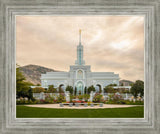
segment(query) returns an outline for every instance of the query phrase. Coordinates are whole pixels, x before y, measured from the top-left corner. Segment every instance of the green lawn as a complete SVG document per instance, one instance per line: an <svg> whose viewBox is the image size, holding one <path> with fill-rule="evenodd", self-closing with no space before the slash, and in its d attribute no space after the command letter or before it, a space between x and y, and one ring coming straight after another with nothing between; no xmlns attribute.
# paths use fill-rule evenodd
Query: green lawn
<svg viewBox="0 0 160 134"><path fill-rule="evenodd" d="M18 106L17 107L16 114L17 118L143 118L144 116L144 108L143 106L139 106L126 108L113 108L95 109L59 109L45 108L41 108L29 107L20 105Z"/></svg>

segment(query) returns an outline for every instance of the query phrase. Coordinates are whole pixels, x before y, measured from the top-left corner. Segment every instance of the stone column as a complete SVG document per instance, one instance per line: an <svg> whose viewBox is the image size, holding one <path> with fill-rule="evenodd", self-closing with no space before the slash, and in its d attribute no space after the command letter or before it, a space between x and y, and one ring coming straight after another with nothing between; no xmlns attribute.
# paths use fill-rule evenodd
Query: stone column
<svg viewBox="0 0 160 134"><path fill-rule="evenodd" d="M45 97L44 92L41 92L40 95L40 99L45 100Z"/></svg>
<svg viewBox="0 0 160 134"><path fill-rule="evenodd" d="M66 102L70 102L70 95L69 91L66 91L65 94L66 98Z"/></svg>
<svg viewBox="0 0 160 134"><path fill-rule="evenodd" d="M91 91L90 96L90 100L92 103L93 99L93 91Z"/></svg>
<svg viewBox="0 0 160 134"><path fill-rule="evenodd" d="M104 89L101 88L101 93L104 97Z"/></svg>
<svg viewBox="0 0 160 134"><path fill-rule="evenodd" d="M128 100L128 94L126 92L126 100Z"/></svg>

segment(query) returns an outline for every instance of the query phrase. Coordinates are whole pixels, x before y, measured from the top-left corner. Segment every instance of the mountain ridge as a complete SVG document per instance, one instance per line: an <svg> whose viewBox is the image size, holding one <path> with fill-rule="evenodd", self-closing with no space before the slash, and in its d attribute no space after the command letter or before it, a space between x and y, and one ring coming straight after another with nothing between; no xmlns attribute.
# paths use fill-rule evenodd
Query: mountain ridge
<svg viewBox="0 0 160 134"><path fill-rule="evenodd" d="M41 79L40 81L41 74L45 74L47 72L60 72L60 71L45 67L38 65L28 64L30 65L21 66L19 67L21 71L25 77L26 79L25 81L33 83L34 85L41 84Z"/></svg>

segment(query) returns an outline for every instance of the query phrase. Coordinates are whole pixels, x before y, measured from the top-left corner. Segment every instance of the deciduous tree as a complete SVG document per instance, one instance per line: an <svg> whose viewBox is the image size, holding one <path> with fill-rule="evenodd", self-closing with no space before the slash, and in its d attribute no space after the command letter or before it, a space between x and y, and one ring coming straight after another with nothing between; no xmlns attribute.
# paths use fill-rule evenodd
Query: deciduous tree
<svg viewBox="0 0 160 134"><path fill-rule="evenodd" d="M115 93L115 91L113 87L109 85L105 87L104 90L106 93Z"/></svg>
<svg viewBox="0 0 160 134"><path fill-rule="evenodd" d="M132 86L130 92L131 90L131 92L136 99L138 95L139 93L142 98L144 95L144 82L140 80L137 80Z"/></svg>
<svg viewBox="0 0 160 134"><path fill-rule="evenodd" d="M53 85L49 85L48 90L47 92L50 93L57 93L57 89L53 87L55 86Z"/></svg>
<svg viewBox="0 0 160 134"><path fill-rule="evenodd" d="M23 97L34 98L32 96L32 92L30 88L31 84L32 86L33 84L29 82L25 82L25 78L21 71L20 70L19 66L17 64L16 71L16 94L19 99L19 97Z"/></svg>

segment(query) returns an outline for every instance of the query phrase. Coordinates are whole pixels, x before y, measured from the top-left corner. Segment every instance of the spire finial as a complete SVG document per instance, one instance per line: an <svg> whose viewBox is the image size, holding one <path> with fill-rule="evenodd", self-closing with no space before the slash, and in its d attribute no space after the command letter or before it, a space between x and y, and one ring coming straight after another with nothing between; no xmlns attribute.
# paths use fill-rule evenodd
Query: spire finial
<svg viewBox="0 0 160 134"><path fill-rule="evenodd" d="M79 41L81 44L81 29L79 29Z"/></svg>

